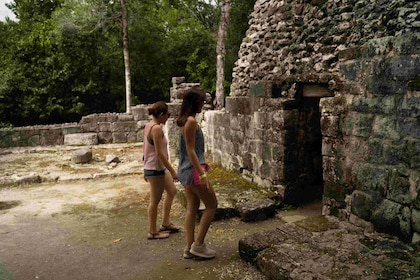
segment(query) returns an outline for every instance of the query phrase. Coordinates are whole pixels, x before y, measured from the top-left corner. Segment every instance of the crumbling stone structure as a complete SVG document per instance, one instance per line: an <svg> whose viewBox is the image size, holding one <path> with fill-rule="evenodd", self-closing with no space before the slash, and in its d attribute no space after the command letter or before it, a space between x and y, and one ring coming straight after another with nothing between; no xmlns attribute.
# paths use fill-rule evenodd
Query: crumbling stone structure
<svg viewBox="0 0 420 280"><path fill-rule="evenodd" d="M316 199L323 199L324 213L357 223L370 223L378 230L396 235L406 242L420 242L420 35L419 2L407 0L374 1L362 0L257 0L246 36L243 40L233 74L231 93L226 99L226 108L219 111L207 111L198 118L204 128L208 155L228 168L240 171L246 177L278 192L284 203L297 205ZM97 114L84 117L79 123L6 129L0 129L0 147L66 144L66 139L75 134L94 136L90 141L104 143L142 142L143 127L148 119L146 104L132 107L132 114ZM170 112L174 115L179 111L182 93L188 88L199 85L184 83L184 78L174 78L171 90ZM172 161L176 162L178 130L172 117L166 127L169 138Z"/></svg>
<svg viewBox="0 0 420 280"><path fill-rule="evenodd" d="M297 205L313 199L323 198L324 214L330 214L359 223L369 222L379 231L390 233L408 242L420 241L420 52L420 3L416 1L393 0L387 1L345 0L257 0L249 24L249 28L242 43L234 70L230 96L226 98L226 111L210 111L205 114L208 149L214 160L221 162L225 167L241 171L245 176L265 186L277 189L285 203Z"/></svg>

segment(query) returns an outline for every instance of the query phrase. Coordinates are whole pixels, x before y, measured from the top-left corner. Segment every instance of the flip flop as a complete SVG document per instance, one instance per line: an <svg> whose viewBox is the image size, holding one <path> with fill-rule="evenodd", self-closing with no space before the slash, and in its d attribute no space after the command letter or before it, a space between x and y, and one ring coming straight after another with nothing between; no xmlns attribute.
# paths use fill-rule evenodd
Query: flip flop
<svg viewBox="0 0 420 280"><path fill-rule="evenodd" d="M158 239L164 239L169 237L170 235L170 234L166 232L162 232L152 233L149 232L147 237L149 240Z"/></svg>
<svg viewBox="0 0 420 280"><path fill-rule="evenodd" d="M180 228L171 223L170 224L166 226L162 225L161 226L159 230L161 232L170 231L168 232L175 233L180 231Z"/></svg>

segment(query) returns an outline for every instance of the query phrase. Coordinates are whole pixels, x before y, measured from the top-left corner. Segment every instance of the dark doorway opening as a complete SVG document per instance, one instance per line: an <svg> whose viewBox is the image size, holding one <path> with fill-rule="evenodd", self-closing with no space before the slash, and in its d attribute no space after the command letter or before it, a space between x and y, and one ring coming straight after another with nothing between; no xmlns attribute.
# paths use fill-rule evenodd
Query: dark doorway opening
<svg viewBox="0 0 420 280"><path fill-rule="evenodd" d="M298 206L314 201L322 200L323 188L322 143L322 135L320 122L321 118L321 113L319 105L321 96L316 94L312 91L308 91L303 85L299 86L295 99L286 104L285 109L287 112L285 140L284 181L286 188L285 192L284 203L289 205Z"/></svg>

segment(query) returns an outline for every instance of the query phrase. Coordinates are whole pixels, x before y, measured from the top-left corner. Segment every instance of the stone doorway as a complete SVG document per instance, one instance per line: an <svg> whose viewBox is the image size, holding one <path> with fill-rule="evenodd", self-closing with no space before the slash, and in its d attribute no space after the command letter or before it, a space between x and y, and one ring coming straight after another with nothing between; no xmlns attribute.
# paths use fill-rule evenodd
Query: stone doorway
<svg viewBox="0 0 420 280"><path fill-rule="evenodd" d="M309 203L313 201L318 201L322 199L324 182L323 177L322 150L322 142L320 98L332 95L326 86L320 85L300 84L297 88L295 100L288 102L285 107L287 119L286 118L287 127L285 135L284 181L286 188L284 199L285 203L290 205L297 206Z"/></svg>

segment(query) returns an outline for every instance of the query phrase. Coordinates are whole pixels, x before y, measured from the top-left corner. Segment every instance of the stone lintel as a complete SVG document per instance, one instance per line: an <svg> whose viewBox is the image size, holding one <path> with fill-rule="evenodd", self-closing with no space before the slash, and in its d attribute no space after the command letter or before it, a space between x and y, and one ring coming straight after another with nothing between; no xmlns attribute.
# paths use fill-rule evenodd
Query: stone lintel
<svg viewBox="0 0 420 280"><path fill-rule="evenodd" d="M317 84L303 84L303 97L313 97L317 98L328 97L333 97L334 95L334 93L330 90L329 90L327 85Z"/></svg>

